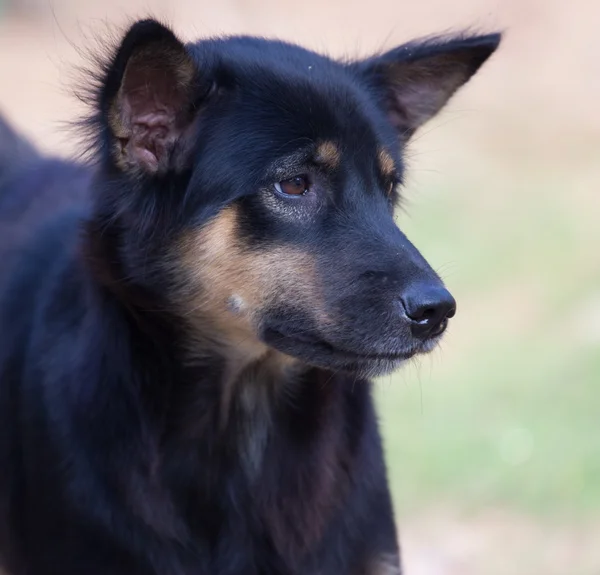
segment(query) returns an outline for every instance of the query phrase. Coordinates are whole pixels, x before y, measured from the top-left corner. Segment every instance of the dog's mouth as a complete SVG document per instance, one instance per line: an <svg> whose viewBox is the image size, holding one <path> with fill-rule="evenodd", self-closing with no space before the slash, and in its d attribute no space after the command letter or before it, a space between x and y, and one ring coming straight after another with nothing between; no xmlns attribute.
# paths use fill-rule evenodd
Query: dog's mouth
<svg viewBox="0 0 600 575"><path fill-rule="evenodd" d="M356 350L345 347L327 340L314 331L291 331L280 325L265 327L263 331L263 340L269 345L282 352L295 357L315 366L324 368L355 372L367 375L382 375L396 369L400 364L416 355L429 352L436 344L432 341L425 343L417 342L413 345L387 351Z"/></svg>

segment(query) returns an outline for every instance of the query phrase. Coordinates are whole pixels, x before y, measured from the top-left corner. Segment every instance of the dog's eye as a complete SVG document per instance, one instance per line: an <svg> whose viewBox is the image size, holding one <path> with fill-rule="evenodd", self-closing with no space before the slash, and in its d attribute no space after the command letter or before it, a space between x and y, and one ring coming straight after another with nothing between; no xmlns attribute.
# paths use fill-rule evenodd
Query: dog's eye
<svg viewBox="0 0 600 575"><path fill-rule="evenodd" d="M306 177L302 176L295 176L295 177L279 182L275 184L275 189L280 193L284 195L296 196L303 195L308 191L308 182Z"/></svg>

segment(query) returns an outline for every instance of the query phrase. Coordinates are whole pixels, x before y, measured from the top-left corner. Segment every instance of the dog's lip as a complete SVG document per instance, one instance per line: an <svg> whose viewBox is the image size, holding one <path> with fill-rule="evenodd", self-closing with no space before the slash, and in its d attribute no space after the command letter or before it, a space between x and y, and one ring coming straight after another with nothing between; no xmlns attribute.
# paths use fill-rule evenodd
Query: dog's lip
<svg viewBox="0 0 600 575"><path fill-rule="evenodd" d="M289 341L323 351L329 355L333 355L339 358L342 357L350 362L363 361L392 361L394 362L408 360L417 354L426 351L419 346L416 346L407 350L395 351L385 353L377 352L367 352L347 349L320 337L317 334L310 332L296 334L292 333L288 333L280 328L268 328L268 331L274 334L280 339Z"/></svg>
<svg viewBox="0 0 600 575"><path fill-rule="evenodd" d="M339 356L343 355L344 356L351 360L358 360L375 361L379 360L396 361L409 359L415 355L419 350L417 349L399 352L379 353L360 352L343 348L332 344L324 340L323 339L322 344L332 349L332 352Z"/></svg>

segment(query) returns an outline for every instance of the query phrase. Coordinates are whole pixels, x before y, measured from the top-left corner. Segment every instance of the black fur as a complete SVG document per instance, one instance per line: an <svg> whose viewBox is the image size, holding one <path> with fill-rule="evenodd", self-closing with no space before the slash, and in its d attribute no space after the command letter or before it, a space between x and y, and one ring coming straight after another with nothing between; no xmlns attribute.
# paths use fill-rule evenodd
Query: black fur
<svg viewBox="0 0 600 575"><path fill-rule="evenodd" d="M367 376L395 369L404 359L433 348L453 311L451 302L434 324L429 314L447 294L437 276L394 224L392 213L403 171L402 153L410 134L439 109L497 48L499 35L419 42L363 62L339 63L295 46L253 38L219 39L184 45L164 26L149 20L135 24L102 69L86 129L93 137L94 167L40 157L3 122L0 129L0 559L11 575L389 575L399 572L399 550L380 439ZM304 195L287 196L275 185L300 174L307 187ZM230 241L224 260L211 259L224 237Z"/></svg>

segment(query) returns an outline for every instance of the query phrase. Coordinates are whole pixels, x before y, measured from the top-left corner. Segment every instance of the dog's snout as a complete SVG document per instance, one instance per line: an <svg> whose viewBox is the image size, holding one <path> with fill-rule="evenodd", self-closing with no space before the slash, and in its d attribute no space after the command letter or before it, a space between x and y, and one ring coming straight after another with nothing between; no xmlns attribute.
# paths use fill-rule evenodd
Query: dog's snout
<svg viewBox="0 0 600 575"><path fill-rule="evenodd" d="M446 329L448 320L456 314L456 303L449 291L439 284L415 284L406 290L401 298L406 315L411 321L411 330L414 336L422 339L426 339L440 335Z"/></svg>

